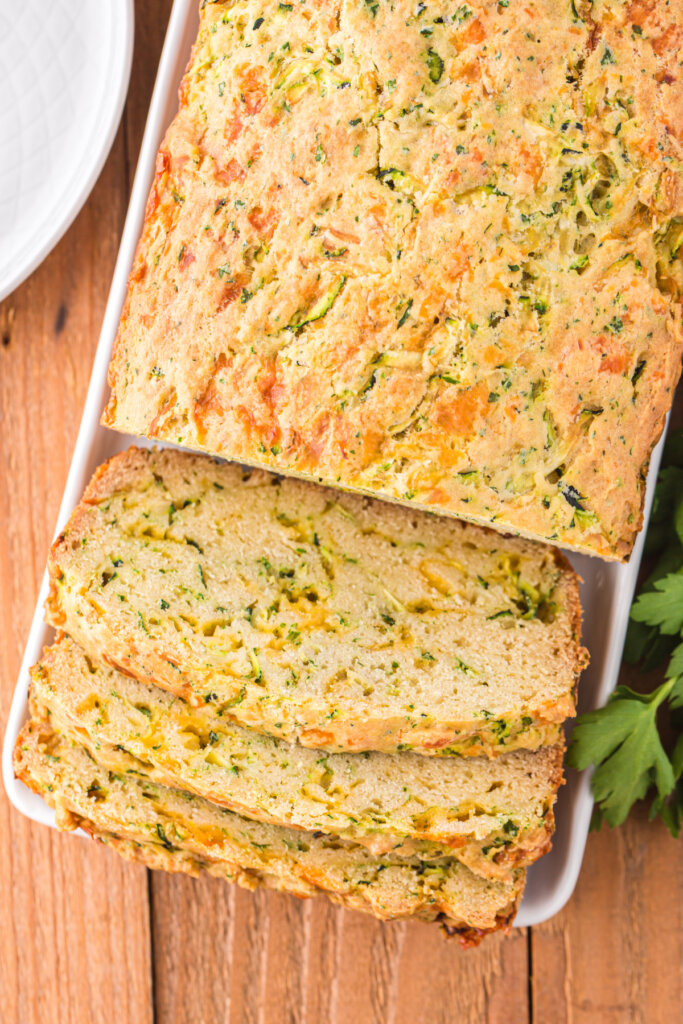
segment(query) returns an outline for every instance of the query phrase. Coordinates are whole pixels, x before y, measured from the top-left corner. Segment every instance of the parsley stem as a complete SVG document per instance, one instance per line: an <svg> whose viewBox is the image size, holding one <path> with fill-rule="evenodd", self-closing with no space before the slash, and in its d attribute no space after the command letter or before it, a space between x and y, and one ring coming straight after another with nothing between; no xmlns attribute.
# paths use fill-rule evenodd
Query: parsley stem
<svg viewBox="0 0 683 1024"><path fill-rule="evenodd" d="M662 702L666 699L676 683L679 677L675 676L667 680L653 691L651 694L646 696L646 702L651 704L654 711L658 709Z"/></svg>

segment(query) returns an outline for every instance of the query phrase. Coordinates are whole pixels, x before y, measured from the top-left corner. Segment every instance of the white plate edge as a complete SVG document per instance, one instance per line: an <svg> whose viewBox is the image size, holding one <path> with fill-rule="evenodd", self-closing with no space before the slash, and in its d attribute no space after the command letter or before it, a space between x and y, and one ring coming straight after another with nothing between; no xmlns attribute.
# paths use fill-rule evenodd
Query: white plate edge
<svg viewBox="0 0 683 1024"><path fill-rule="evenodd" d="M55 219L43 242L31 258L20 264L0 285L0 302L9 296L40 266L66 233L84 206L97 181L106 161L118 131L127 95L131 73L134 43L134 0L121 0L122 14L112 20L118 31L114 37L114 47L121 51L121 57L113 63L120 68L120 75L113 88L112 97L106 108L107 131L101 136L100 151L88 174L72 197L72 201L66 206L63 214Z"/></svg>

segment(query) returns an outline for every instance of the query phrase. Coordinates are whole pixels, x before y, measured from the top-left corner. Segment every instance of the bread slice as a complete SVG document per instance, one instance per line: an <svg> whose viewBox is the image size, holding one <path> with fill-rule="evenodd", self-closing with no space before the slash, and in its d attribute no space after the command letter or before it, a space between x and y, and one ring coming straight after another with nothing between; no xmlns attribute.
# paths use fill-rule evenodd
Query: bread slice
<svg viewBox="0 0 683 1024"><path fill-rule="evenodd" d="M423 753L493 754L559 742L559 723L574 713L576 679L585 657L578 640L580 617L577 576L556 550L453 521L180 452L130 449L101 466L51 552L48 620L74 637L91 656L199 705L207 703L243 725L312 747L342 750L413 750Z"/></svg>
<svg viewBox="0 0 683 1024"><path fill-rule="evenodd" d="M514 867L531 863L548 850L554 825L552 808L562 776L562 748L554 747L533 752L521 750L497 757L427 759L411 753L326 754L263 735L228 722L209 705L197 708L155 687L148 686L89 659L68 637L47 649L32 671L31 706L33 717L47 719L54 730L83 744L97 761L112 771L141 773L162 784L182 788L256 820L342 836L367 847L376 855L388 852L427 859L453 855L483 877L507 878Z"/></svg>
<svg viewBox="0 0 683 1024"><path fill-rule="evenodd" d="M13 756L16 775L58 811L57 821L61 828L81 827L119 847L125 841L127 850L154 867L194 872L203 867L250 888L261 885L306 897L324 892L335 901L385 919L411 917L442 921L471 940L511 923L524 886L524 870L517 871L514 880L507 883L479 878L455 859L433 863L370 854L365 848L333 838L255 822L182 791L166 788L132 774L115 774L97 764L83 748L60 736L43 723L29 722L19 735Z"/></svg>
<svg viewBox="0 0 683 1024"><path fill-rule="evenodd" d="M180 93L180 108L163 141L109 373L112 395L103 420L108 426L455 515L609 558L627 559L640 527L648 459L662 428L681 369L683 164L680 65L681 0L537 0L533 2L357 0L345 3L214 2L202 4L199 33Z"/></svg>

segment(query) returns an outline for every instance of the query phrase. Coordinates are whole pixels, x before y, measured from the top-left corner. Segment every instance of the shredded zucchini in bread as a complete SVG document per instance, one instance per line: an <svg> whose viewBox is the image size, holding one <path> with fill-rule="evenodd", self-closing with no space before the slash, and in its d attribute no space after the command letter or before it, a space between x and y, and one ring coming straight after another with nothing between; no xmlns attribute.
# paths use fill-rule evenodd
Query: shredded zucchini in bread
<svg viewBox="0 0 683 1024"><path fill-rule="evenodd" d="M558 743L560 723L575 710L575 683L585 655L579 644L578 579L558 551L450 519L427 514L180 452L130 449L101 466L50 555L49 622L68 633L94 658L200 705L206 704L238 723L306 746L342 750L412 750L424 754L494 754Z"/></svg>
<svg viewBox="0 0 683 1024"><path fill-rule="evenodd" d="M227 0L202 4L200 30L181 90L180 109L163 142L110 370L112 396L103 420L109 426L469 519L608 558L627 559L642 520L645 472L680 373L683 194L681 171L683 3L679 0L530 0L523 2L416 0Z"/></svg>
<svg viewBox="0 0 683 1024"><path fill-rule="evenodd" d="M193 873L203 869L249 888L265 886L303 897L324 893L336 902L386 919L410 917L441 921L449 929L460 933L466 942L475 943L486 933L509 925L522 895L525 871L519 869L511 882L481 879L456 860L430 862L374 855L364 848L341 840L251 821L193 795L155 784L134 774L115 774L98 765L83 748L56 734L44 723L28 722L18 738L13 759L17 776L56 810L60 828L82 828L122 852L155 867Z"/></svg>
<svg viewBox="0 0 683 1024"><path fill-rule="evenodd" d="M509 878L512 869L532 863L549 849L554 824L552 807L562 776L562 747L513 752L497 758L458 758L428 759L412 754L329 754L286 743L230 723L209 704L198 709L156 687L150 687L91 660L67 637L48 649L32 671L31 706L33 717L48 720L53 729L83 745L100 764L115 772L143 774L160 783L189 791L253 819L334 835L357 842L379 855L388 852L427 860L453 855L483 877Z"/></svg>

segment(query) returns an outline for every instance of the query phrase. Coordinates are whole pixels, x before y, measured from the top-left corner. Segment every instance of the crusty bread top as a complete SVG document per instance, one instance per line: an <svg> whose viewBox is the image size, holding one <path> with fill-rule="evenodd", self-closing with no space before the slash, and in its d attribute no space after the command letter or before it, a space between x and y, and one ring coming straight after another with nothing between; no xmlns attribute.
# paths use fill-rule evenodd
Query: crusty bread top
<svg viewBox="0 0 683 1024"><path fill-rule="evenodd" d="M13 756L16 775L58 810L61 827L84 826L87 830L153 846L181 856L185 853L220 867L240 881L243 873L270 880L269 885L304 896L322 892L342 898L345 903L385 918L420 915L433 919L441 914L458 926L490 930L508 923L524 888L524 871L518 871L511 882L488 880L476 876L456 860L428 864L387 855L376 857L364 848L340 840L251 821L193 795L154 784L146 779L111 773L99 765L81 748L50 730L44 723L29 722L19 735Z"/></svg>
<svg viewBox="0 0 683 1024"><path fill-rule="evenodd" d="M182 700L92 661L70 639L64 638L47 650L32 671L31 704L33 716L46 718L55 730L83 744L99 762L115 772L142 772L158 782L192 792L253 819L342 836L379 853L393 851L426 859L453 854L484 877L507 877L511 865L529 864L548 849L553 823L552 807L562 776L562 748L556 747L533 752L520 750L497 758L446 758L438 761L408 753L325 754L271 738L229 723L209 705L194 709Z"/></svg>
<svg viewBox="0 0 683 1024"><path fill-rule="evenodd" d="M446 518L441 518L180 452L130 449L101 466L50 556L49 621L70 633L88 652L127 672L197 703L209 702L241 723L312 746L391 750L402 744L425 753L459 744L464 752L502 752L514 745L535 746L547 739L541 730L573 713L575 682L585 654L579 644L578 580L558 551Z"/></svg>
<svg viewBox="0 0 683 1024"><path fill-rule="evenodd" d="M526 3L357 0L254 0L202 4L200 32L182 88L180 110L162 146L110 371L112 395L104 420L110 426L453 514L608 557L627 558L640 525L645 470L680 371L682 340L680 320L683 104L679 63L683 17L682 0L530 0Z"/></svg>

